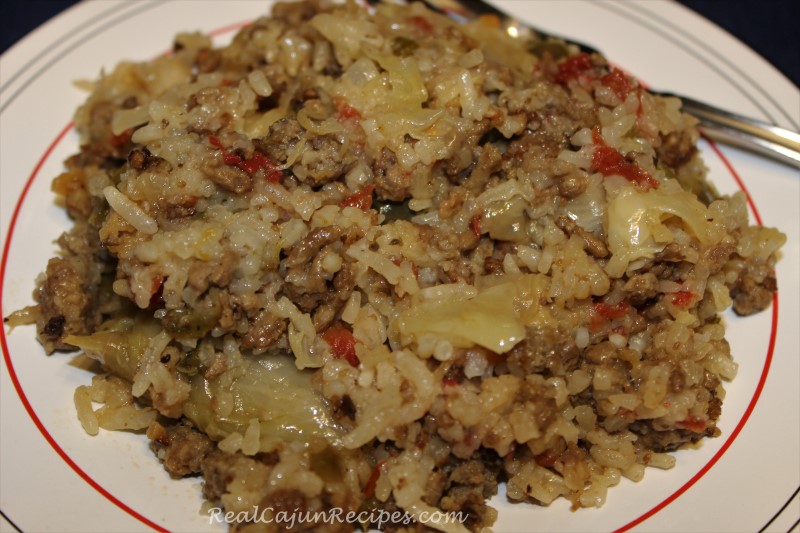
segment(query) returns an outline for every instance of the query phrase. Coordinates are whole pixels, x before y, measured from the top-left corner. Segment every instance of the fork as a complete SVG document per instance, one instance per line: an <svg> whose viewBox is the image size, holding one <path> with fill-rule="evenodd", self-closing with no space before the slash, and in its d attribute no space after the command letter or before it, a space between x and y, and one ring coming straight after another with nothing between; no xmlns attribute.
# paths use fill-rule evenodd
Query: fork
<svg viewBox="0 0 800 533"><path fill-rule="evenodd" d="M656 91L648 88L649 92L659 95L677 97L682 101L682 110L698 118L698 126L702 133L710 139L768 157L785 164L800 168L800 134L784 128L762 121L736 114L679 94ZM532 39L543 42L559 42L577 47L581 52L602 55L598 50L586 44L549 33L516 19L484 0L421 0L425 5L432 10L461 22L485 15L492 15L499 19L503 28L512 36ZM367 0L371 3L376 3L381 0Z"/></svg>

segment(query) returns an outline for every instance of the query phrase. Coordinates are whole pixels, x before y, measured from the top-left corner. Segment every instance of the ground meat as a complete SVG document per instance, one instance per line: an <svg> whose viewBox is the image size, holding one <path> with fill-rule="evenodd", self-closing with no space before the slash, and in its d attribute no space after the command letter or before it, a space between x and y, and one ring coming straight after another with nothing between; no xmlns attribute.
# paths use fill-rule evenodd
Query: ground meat
<svg viewBox="0 0 800 533"><path fill-rule="evenodd" d="M309 503L305 494L299 490L295 489L279 489L270 493L263 501L260 507L263 509L272 509L275 514L282 513L289 515L295 513L300 514L304 513L308 508ZM301 530L315 527L313 523L306 522L305 524L299 524Z"/></svg>
<svg viewBox="0 0 800 533"><path fill-rule="evenodd" d="M492 256L489 256L484 259L484 270L486 274L504 274L504 269L502 260Z"/></svg>
<svg viewBox="0 0 800 533"><path fill-rule="evenodd" d="M608 257L609 251L602 239L599 238L579 225L572 219L565 216L560 216L555 221L558 227L569 236L574 234L579 236L584 242L584 250L594 257L599 258Z"/></svg>
<svg viewBox="0 0 800 533"><path fill-rule="evenodd" d="M319 228L310 232L301 241L294 245L284 263L289 268L301 266L306 264L325 246L339 240L344 234L344 230L338 226L333 225Z"/></svg>
<svg viewBox="0 0 800 533"><path fill-rule="evenodd" d="M244 171L238 168L222 163L214 164L208 163L203 166L203 171L206 177L223 189L236 194L242 194L248 192L252 187L252 178Z"/></svg>
<svg viewBox="0 0 800 533"><path fill-rule="evenodd" d="M149 170L166 163L166 161L162 158L154 155L146 148L138 148L131 151L128 156L128 163L130 167L136 170Z"/></svg>
<svg viewBox="0 0 800 533"><path fill-rule="evenodd" d="M287 321L265 310L258 314L256 318L250 324L248 331L241 337L240 342L241 347L245 349L264 350L268 348L278 341L286 331L287 327Z"/></svg>
<svg viewBox="0 0 800 533"><path fill-rule="evenodd" d="M697 149L691 137L687 131L674 131L662 137L662 144L656 148L656 152L658 159L670 167L677 168L689 161L697 151Z"/></svg>
<svg viewBox="0 0 800 533"><path fill-rule="evenodd" d="M165 202L165 205L160 207L166 220L161 222L166 222L170 224L179 223L184 219L194 216L197 212L196 208L197 198L191 196L173 200L170 204Z"/></svg>
<svg viewBox="0 0 800 533"><path fill-rule="evenodd" d="M312 136L308 142L298 165L302 166L305 176L313 186L320 186L341 176L346 171L346 165L343 156L343 145L331 135Z"/></svg>
<svg viewBox="0 0 800 533"><path fill-rule="evenodd" d="M719 430L713 426L707 428L701 432L697 432L681 429L658 431L652 428L650 421L644 421L640 420L632 423L629 427L631 431L638 435L638 443L659 453L670 452L677 450L686 444L694 443L707 436L713 437L719 435Z"/></svg>
<svg viewBox="0 0 800 533"><path fill-rule="evenodd" d="M265 465L261 465L253 459L240 454L228 454L217 449L213 449L201 462L201 470L204 478L203 493L205 498L212 502L218 502L223 494L229 493L228 484L237 477L250 473L253 479L266 485L270 469Z"/></svg>
<svg viewBox="0 0 800 533"><path fill-rule="evenodd" d="M410 172L405 171L397 164L397 160L395 155L390 149L384 148L372 169L375 176L376 193L380 199L394 201L402 201L408 196L408 192L412 182L412 176Z"/></svg>
<svg viewBox="0 0 800 533"><path fill-rule="evenodd" d="M187 423L180 423L165 427L159 425L147 433L152 439L150 447L162 461L165 469L173 478L177 478L201 473L201 463L205 458L215 447L214 443L204 434L198 431L192 426Z"/></svg>
<svg viewBox="0 0 800 533"><path fill-rule="evenodd" d="M496 455L488 451L477 452L476 458L458 464L450 473L445 494L440 501L441 509L446 512L456 512L460 511L468 514L465 525L472 530L480 530L482 526L490 525L495 519L496 511L486 505L486 501L497 493L498 482L499 460Z"/></svg>
<svg viewBox="0 0 800 533"><path fill-rule="evenodd" d="M532 325L527 328L527 337L508 352L507 359L507 364L512 374L523 377L530 374L547 372L549 370L558 375L562 375L566 372L577 367L581 355L570 336L551 328L546 328L540 325Z"/></svg>
<svg viewBox="0 0 800 533"><path fill-rule="evenodd" d="M548 160L556 157L561 151L569 146L569 132L573 130L577 131L578 127L588 125L597 120L594 116L584 116L588 111L582 106L567 104L565 108L546 107L533 113L529 121L530 131L520 137L512 143L505 155L506 161L511 162L509 158ZM575 116L568 116L567 111Z"/></svg>
<svg viewBox="0 0 800 533"><path fill-rule="evenodd" d="M252 518L252 508L256 508L256 519L262 513L277 520L280 512L284 521L293 516L298 519L290 530L287 523L277 528L269 527L265 531L311 531L325 533L352 531L354 525L345 521L323 521L324 515L318 515L320 522L314 522L315 513L337 506L346 512L357 510L361 499L339 484L331 493L325 492L317 497L311 497L301 490L294 488L273 488L276 480L271 477L274 467L280 464L281 456L277 453L260 454L250 458L239 453L229 455L215 448L203 460L201 466L204 479L203 494L210 501L219 505L224 495L232 506L241 506L240 498L246 498L251 502L250 517L241 514L238 520ZM264 531L265 523L253 522L237 522L231 524L230 532ZM330 483L341 481L341 473L337 473L337 478ZM306 516L305 520L299 519Z"/></svg>
<svg viewBox="0 0 800 533"><path fill-rule="evenodd" d="M761 311L767 308L772 301L774 293L777 289L777 283L774 275L769 275L760 282L748 272L744 272L740 277L736 284L732 289L730 294L733 301L733 308L736 313L741 316L747 316Z"/></svg>
<svg viewBox="0 0 800 533"><path fill-rule="evenodd" d="M672 370L669 377L668 384L668 388L673 392L677 393L683 391L685 387L686 375L680 368L676 366Z"/></svg>
<svg viewBox="0 0 800 533"><path fill-rule="evenodd" d="M658 279L652 272L634 275L624 284L623 289L628 295L627 300L634 306L642 305L648 300L657 296L659 284Z"/></svg>
<svg viewBox="0 0 800 533"><path fill-rule="evenodd" d="M584 171L576 171L562 177L557 186L559 194L567 198L574 198L580 195L587 189L589 182L588 174Z"/></svg>
<svg viewBox="0 0 800 533"><path fill-rule="evenodd" d="M207 73L212 72L220 66L222 59L221 54L218 50L205 48L198 51L195 60L194 67L198 73Z"/></svg>
<svg viewBox="0 0 800 533"><path fill-rule="evenodd" d="M270 127L268 134L263 138L255 140L254 144L258 150L263 152L272 160L280 164L286 163L290 151L294 149L298 142L303 138L304 130L297 120L284 118L278 121Z"/></svg>
<svg viewBox="0 0 800 533"><path fill-rule="evenodd" d="M341 423L343 418L346 418L351 420L355 420L356 414L356 409L349 395L345 395L341 397L336 396L329 398L329 403L331 407L331 412L334 419Z"/></svg>
<svg viewBox="0 0 800 533"><path fill-rule="evenodd" d="M477 195L483 190L491 175L495 173L499 168L503 160L502 152L493 144L487 143L479 148L479 154L475 165L464 184L465 188Z"/></svg>
<svg viewBox="0 0 800 533"><path fill-rule="evenodd" d="M202 294L211 286L225 287L230 283L240 258L236 253L230 250L224 250L219 256L207 261L197 261L193 262L188 271L188 285L197 291Z"/></svg>
<svg viewBox="0 0 800 533"><path fill-rule="evenodd" d="M674 242L670 242L665 246L663 250L657 253L654 258L656 262L678 262L686 258L680 248L680 245ZM666 279L662 276L659 276L660 279Z"/></svg>
<svg viewBox="0 0 800 533"><path fill-rule="evenodd" d="M60 242L65 250L64 256L51 259L48 263L45 273L45 279L38 289L36 295L39 305L39 315L37 319L37 330L39 338L48 353L58 349L73 349L62 340L67 334L83 335L92 333L100 321L97 305L99 297L104 266L94 254L90 242L98 246L96 236L92 238L87 225L79 222L71 232L61 237Z"/></svg>
<svg viewBox="0 0 800 533"><path fill-rule="evenodd" d="M332 309L322 308L314 316L315 326L322 329L332 321L336 312L346 301L354 285L351 272L347 271L345 262L336 274L331 274L326 268L326 260L333 255L338 255L337 242L346 237L346 233L340 226L324 226L312 231L292 248L284 263L287 268L283 292L305 312L313 312L322 305L330 304Z"/></svg>
<svg viewBox="0 0 800 533"><path fill-rule="evenodd" d="M712 396L708 404L708 408L706 413L709 419L710 420L714 421L718 420L721 414L722 410L722 402L712 391Z"/></svg>

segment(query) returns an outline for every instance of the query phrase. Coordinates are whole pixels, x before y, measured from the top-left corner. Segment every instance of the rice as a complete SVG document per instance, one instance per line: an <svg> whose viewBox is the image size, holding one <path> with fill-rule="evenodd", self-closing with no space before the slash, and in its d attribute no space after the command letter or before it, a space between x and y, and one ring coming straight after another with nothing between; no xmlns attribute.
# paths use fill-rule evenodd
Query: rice
<svg viewBox="0 0 800 533"><path fill-rule="evenodd" d="M83 147L53 184L75 224L38 281L37 308L14 314L13 323L34 321L45 351L80 349L101 362L106 373L74 393L79 421L90 435L105 429L146 429L156 456L172 476L202 475L204 498L241 518L230 524L231 531L270 531L266 523L236 513L283 510L401 510L417 530L479 531L497 518L486 502L504 482L508 499L544 506L564 497L576 508L601 506L622 477L640 482L649 467L672 468L672 451L718 434L725 382L737 374L719 315L730 307L744 316L767 308L775 290L774 264L785 236L777 230L749 225L743 194L721 197L705 179L693 118L679 112L679 100L655 97L598 56L588 56L561 42L522 43L500 31L490 18L461 25L417 5L383 5L370 12L356 5L313 1L278 5L220 49L200 34L178 34L172 54L144 63L123 63L99 79L75 119ZM317 521L315 531L351 530L356 524ZM373 522L369 525L395 531L410 524Z"/></svg>

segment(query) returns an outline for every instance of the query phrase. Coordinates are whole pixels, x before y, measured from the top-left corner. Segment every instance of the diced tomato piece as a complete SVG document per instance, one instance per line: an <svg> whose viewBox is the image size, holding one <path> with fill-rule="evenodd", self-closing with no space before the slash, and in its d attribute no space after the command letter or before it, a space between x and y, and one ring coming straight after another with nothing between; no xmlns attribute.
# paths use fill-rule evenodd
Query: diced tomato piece
<svg viewBox="0 0 800 533"><path fill-rule="evenodd" d="M479 215L475 215L471 218L470 225L471 229L476 238L480 238L481 234L481 230L480 226L481 216Z"/></svg>
<svg viewBox="0 0 800 533"><path fill-rule="evenodd" d="M210 135L208 138L209 143L216 148L224 150L224 146L223 145L218 137L214 135Z"/></svg>
<svg viewBox="0 0 800 533"><path fill-rule="evenodd" d="M678 426L696 433L699 433L705 430L707 426L706 422L697 418L697 417L690 415L685 419L681 421L676 422L677 427Z"/></svg>
<svg viewBox="0 0 800 533"><path fill-rule="evenodd" d="M337 110L337 119L341 122L351 120L355 122L360 121L361 117L361 113L356 109L348 104L345 104Z"/></svg>
<svg viewBox="0 0 800 533"><path fill-rule="evenodd" d="M537 465L547 468L550 468L554 466L555 462L559 459L560 455L559 453L553 450L548 450L544 452L535 456L534 458Z"/></svg>
<svg viewBox="0 0 800 533"><path fill-rule="evenodd" d="M243 160L238 154L229 152L223 151L223 160L227 165L232 166L239 166L242 164Z"/></svg>
<svg viewBox="0 0 800 533"><path fill-rule="evenodd" d="M582 53L569 58L559 65L555 80L557 83L564 84L579 77L584 74L593 67L593 63L590 54Z"/></svg>
<svg viewBox="0 0 800 533"><path fill-rule="evenodd" d="M594 312L606 319L610 320L623 317L628 313L630 306L627 302L623 301L616 304L611 305L601 302L595 302L593 305Z"/></svg>
<svg viewBox="0 0 800 533"><path fill-rule="evenodd" d="M673 295L672 300L673 304L679 307L686 307L694 301L695 297L693 293L689 291L679 291Z"/></svg>
<svg viewBox="0 0 800 533"><path fill-rule="evenodd" d="M164 305L163 294L163 286L164 278L159 276L153 279L151 283L151 297L148 306L149 309L158 309Z"/></svg>
<svg viewBox="0 0 800 533"><path fill-rule="evenodd" d="M454 378L444 378L442 381L443 386L448 387L456 386L458 385L458 381Z"/></svg>
<svg viewBox="0 0 800 533"><path fill-rule="evenodd" d="M432 33L435 29L433 25L425 18L421 16L417 15L409 18L409 21L415 26L423 31L427 33Z"/></svg>
<svg viewBox="0 0 800 533"><path fill-rule="evenodd" d="M612 89L621 100L625 100L631 90L631 85L629 77L624 74L620 69L613 68L610 72L604 75L600 80L602 84Z"/></svg>
<svg viewBox="0 0 800 533"><path fill-rule="evenodd" d="M371 184L361 188L356 192L347 197L339 203L340 207L356 207L364 211L371 209L373 199L372 196L375 186Z"/></svg>
<svg viewBox="0 0 800 533"><path fill-rule="evenodd" d="M591 170L599 172L605 176L615 175L619 175L633 182L654 188L658 188L659 182L647 172L637 165L625 159L619 151L605 144L598 127L593 130L593 138L595 145L591 166Z"/></svg>
<svg viewBox="0 0 800 533"><path fill-rule="evenodd" d="M337 323L326 330L321 336L330 346L333 353L336 358L345 359L352 367L359 367L360 361L356 354L355 346L357 341L350 330L340 323Z"/></svg>
<svg viewBox="0 0 800 533"><path fill-rule="evenodd" d="M380 460L376 465L372 471L364 487L363 492L365 498L369 499L373 497L376 486L381 473L381 469L386 462L386 460Z"/></svg>
<svg viewBox="0 0 800 533"><path fill-rule="evenodd" d="M210 144L222 151L223 160L226 165L237 167L252 176L259 170L263 170L267 180L274 183L279 182L283 176L282 172L276 164L262 153L254 151L252 156L246 159L234 152L229 152L224 146L218 137L211 135L208 138Z"/></svg>
<svg viewBox="0 0 800 533"><path fill-rule="evenodd" d="M115 148L119 148L130 142L133 134L133 128L129 128L117 135L112 135L110 142Z"/></svg>
<svg viewBox="0 0 800 533"><path fill-rule="evenodd" d="M623 301L613 305L602 302L594 302L592 305L592 316L589 326L591 330L596 330L608 322L614 319L621 318L627 314L631 306L627 302Z"/></svg>
<svg viewBox="0 0 800 533"><path fill-rule="evenodd" d="M265 155L260 152L253 152L253 155L248 159L241 161L237 166L249 174L255 174L260 168L267 169L276 166Z"/></svg>

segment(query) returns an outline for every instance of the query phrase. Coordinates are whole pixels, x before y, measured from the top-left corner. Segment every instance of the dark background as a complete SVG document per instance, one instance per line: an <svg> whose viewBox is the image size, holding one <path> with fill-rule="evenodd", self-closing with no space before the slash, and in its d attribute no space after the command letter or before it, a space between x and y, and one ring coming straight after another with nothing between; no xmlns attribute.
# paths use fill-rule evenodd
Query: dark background
<svg viewBox="0 0 800 533"><path fill-rule="evenodd" d="M796 0L677 0L728 31L752 48L786 75L796 86L800 86L800 3ZM48 19L77 2L73 0L0 0L0 53Z"/></svg>

